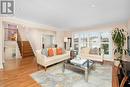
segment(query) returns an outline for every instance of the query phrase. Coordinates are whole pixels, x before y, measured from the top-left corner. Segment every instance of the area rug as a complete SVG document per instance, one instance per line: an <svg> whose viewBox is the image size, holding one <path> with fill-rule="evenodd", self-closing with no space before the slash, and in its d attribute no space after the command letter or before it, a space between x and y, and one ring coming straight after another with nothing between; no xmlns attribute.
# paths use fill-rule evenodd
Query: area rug
<svg viewBox="0 0 130 87"><path fill-rule="evenodd" d="M62 69L62 64L58 64L58 65L53 66L48 69L46 73L44 70L38 71L34 73L31 74L31 76L35 81L41 85L41 87L112 87L112 67L109 65L104 65L96 64L96 66L95 70L92 70L89 74L88 82L87 83L84 79L84 74L82 73L78 73L68 69L65 69L65 71L63 74Z"/></svg>

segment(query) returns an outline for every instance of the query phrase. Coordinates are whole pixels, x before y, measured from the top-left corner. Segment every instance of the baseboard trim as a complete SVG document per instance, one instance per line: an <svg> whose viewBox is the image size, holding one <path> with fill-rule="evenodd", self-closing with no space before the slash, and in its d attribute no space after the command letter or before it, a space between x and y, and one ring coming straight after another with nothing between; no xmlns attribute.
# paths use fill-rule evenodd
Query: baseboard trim
<svg viewBox="0 0 130 87"><path fill-rule="evenodd" d="M104 59L104 64L109 64L114 65L114 62L113 61L105 60Z"/></svg>

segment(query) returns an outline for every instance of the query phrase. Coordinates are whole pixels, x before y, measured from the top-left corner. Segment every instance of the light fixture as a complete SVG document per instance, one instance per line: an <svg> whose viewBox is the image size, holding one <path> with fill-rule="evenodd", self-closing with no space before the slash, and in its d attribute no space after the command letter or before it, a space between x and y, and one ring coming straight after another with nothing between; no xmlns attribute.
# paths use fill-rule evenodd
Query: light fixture
<svg viewBox="0 0 130 87"><path fill-rule="evenodd" d="M94 8L96 7L95 4L91 4L91 7Z"/></svg>
<svg viewBox="0 0 130 87"><path fill-rule="evenodd" d="M66 37L64 37L64 42L68 42L68 38Z"/></svg>
<svg viewBox="0 0 130 87"><path fill-rule="evenodd" d="M66 51L66 45L68 41L68 37L64 37L64 47Z"/></svg>

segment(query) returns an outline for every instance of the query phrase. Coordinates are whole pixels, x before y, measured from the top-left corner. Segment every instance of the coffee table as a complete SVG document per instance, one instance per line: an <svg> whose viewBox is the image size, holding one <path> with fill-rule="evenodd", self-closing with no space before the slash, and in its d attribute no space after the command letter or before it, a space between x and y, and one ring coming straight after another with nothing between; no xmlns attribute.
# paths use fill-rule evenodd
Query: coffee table
<svg viewBox="0 0 130 87"><path fill-rule="evenodd" d="M86 58L86 62L84 64L80 65L73 64L69 61L71 60L64 61L63 67L62 71L64 72L66 68L66 67L71 67L70 70L71 68L78 69L84 71L84 78L88 83L88 77L90 70L92 70L95 64L94 61L91 60L87 60ZM67 69L68 69L69 68L67 68Z"/></svg>

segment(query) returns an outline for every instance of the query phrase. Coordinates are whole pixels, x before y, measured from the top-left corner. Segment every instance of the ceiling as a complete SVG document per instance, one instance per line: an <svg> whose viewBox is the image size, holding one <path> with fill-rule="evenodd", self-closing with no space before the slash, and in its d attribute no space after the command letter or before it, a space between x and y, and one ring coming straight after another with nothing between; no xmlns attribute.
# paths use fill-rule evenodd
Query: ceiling
<svg viewBox="0 0 130 87"><path fill-rule="evenodd" d="M86 27L98 25L105 24L115 23L126 22L130 16L130 0L15 0L15 17L24 19L35 22L52 26L57 27L61 29L66 29L80 27Z"/></svg>

